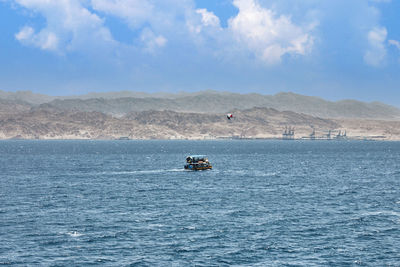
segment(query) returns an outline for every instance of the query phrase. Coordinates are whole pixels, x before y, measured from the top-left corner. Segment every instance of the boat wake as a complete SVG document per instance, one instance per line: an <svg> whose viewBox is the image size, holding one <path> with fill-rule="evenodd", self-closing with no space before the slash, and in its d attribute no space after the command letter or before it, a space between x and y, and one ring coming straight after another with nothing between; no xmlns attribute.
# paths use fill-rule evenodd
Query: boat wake
<svg viewBox="0 0 400 267"><path fill-rule="evenodd" d="M139 174L152 174L159 173L178 172L183 172L186 170L182 169L160 169L156 170L140 170L124 171L120 171L104 172L100 172L95 174L102 175L120 175Z"/></svg>

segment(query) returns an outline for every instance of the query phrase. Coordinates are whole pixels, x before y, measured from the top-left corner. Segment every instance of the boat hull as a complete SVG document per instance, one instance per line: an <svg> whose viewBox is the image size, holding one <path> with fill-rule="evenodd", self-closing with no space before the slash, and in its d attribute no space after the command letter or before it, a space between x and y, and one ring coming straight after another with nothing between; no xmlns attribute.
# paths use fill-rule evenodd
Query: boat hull
<svg viewBox="0 0 400 267"><path fill-rule="evenodd" d="M188 164L183 167L187 170L198 171L204 170L208 170L212 169L212 166L211 165L205 166L197 166L190 164Z"/></svg>

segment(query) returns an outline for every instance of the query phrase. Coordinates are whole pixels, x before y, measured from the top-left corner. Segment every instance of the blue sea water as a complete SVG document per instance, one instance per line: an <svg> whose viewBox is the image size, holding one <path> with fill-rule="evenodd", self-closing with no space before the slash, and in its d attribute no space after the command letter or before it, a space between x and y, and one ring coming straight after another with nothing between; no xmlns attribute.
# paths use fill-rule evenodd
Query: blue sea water
<svg viewBox="0 0 400 267"><path fill-rule="evenodd" d="M94 265L119 266L394 266L400 266L400 142L317 141L232 141L0 141L0 265L33 266L71 266ZM188 154L207 154L214 167L212 171L192 172L182 170Z"/></svg>

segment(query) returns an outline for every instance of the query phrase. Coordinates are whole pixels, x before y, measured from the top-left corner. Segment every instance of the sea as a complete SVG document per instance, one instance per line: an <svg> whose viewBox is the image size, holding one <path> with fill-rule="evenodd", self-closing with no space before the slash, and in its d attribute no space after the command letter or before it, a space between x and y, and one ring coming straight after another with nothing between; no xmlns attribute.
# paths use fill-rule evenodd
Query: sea
<svg viewBox="0 0 400 267"><path fill-rule="evenodd" d="M284 140L134 141L74 141L8 140L0 142L0 265L13 266L261 266L400 266L400 142L366 141L300 141ZM206 154L214 168L208 171L184 171L185 158L192 154Z"/></svg>

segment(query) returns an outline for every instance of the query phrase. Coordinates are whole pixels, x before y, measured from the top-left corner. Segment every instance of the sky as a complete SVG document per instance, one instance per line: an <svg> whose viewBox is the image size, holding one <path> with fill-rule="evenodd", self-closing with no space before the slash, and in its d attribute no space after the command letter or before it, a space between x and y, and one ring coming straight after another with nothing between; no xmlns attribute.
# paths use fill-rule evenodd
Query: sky
<svg viewBox="0 0 400 267"><path fill-rule="evenodd" d="M52 95L66 95L127 90L149 92L169 92L211 90L250 93L274 94L282 91L317 96L330 100L353 99L364 101L380 101L400 107L400 0L149 0L0 0L0 90L9 91L25 90Z"/></svg>

